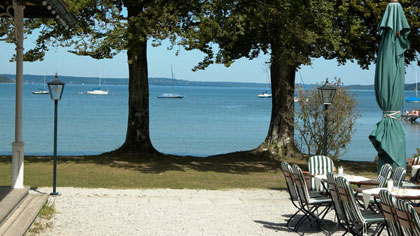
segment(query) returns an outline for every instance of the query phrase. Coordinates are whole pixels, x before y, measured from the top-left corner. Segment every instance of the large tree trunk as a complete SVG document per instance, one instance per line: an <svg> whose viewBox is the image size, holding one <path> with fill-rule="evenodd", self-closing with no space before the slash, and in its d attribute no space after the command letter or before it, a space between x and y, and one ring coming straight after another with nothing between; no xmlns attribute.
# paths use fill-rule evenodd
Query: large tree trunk
<svg viewBox="0 0 420 236"><path fill-rule="evenodd" d="M128 21L130 36L127 52L129 68L129 100L128 121L126 139L124 143L117 151L118 152L153 154L158 153L151 143L149 132L149 96L148 77L147 54L147 37L139 34L134 23L130 21L130 17L140 15L142 8L141 6L127 5L129 19Z"/></svg>
<svg viewBox="0 0 420 236"><path fill-rule="evenodd" d="M278 51L275 43L271 43L271 65L270 69L271 75L272 97L272 109L270 125L266 139L256 150L258 152L269 152L274 159L279 159L292 156L296 154L296 149L294 143L294 128L293 124L294 118L294 100L295 78L295 73L298 66L290 65L288 60L290 57Z"/></svg>

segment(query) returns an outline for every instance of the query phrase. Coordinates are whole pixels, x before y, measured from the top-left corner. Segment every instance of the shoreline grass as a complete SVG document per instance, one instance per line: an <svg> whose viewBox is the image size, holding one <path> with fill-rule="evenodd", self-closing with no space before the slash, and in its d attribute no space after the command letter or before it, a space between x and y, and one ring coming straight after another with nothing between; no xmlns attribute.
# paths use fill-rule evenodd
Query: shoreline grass
<svg viewBox="0 0 420 236"><path fill-rule="evenodd" d="M152 157L120 156L105 154L94 156L58 156L57 177L57 188L62 187L105 188L115 189L146 188L197 189L226 189L241 188L250 189L254 188L265 189L285 189L286 187L279 161L274 161L262 156L249 152L239 152L207 157L183 157L168 155L161 155ZM53 160L52 156L26 156L24 164L24 185L35 187L47 187L52 186ZM335 166L343 166L346 172L371 177L376 176L376 166L371 162L336 161ZM11 186L11 156L0 156L0 185ZM287 159L291 163L298 163L305 171L307 168L306 160L294 159Z"/></svg>

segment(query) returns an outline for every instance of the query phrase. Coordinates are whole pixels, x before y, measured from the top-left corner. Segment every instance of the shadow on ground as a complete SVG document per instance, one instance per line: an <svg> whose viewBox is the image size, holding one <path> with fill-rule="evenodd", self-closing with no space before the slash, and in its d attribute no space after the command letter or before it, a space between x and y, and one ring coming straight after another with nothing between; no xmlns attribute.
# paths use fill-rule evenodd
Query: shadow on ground
<svg viewBox="0 0 420 236"><path fill-rule="evenodd" d="M282 232L295 233L299 235L311 234L315 234L315 233L328 235L333 234L337 232L344 232L342 229L338 228L336 223L330 220L323 220L324 228L322 229L316 224L318 223L309 224L309 221L307 220L299 227L297 232L294 231L294 228L297 223L304 215L296 215L290 223L288 228L285 222L269 222L261 220L256 220L253 222L264 225L263 227L274 230L277 232ZM284 219L287 219L293 215L283 215Z"/></svg>
<svg viewBox="0 0 420 236"><path fill-rule="evenodd" d="M94 156L59 156L60 163L81 164L92 164L102 165L138 171L145 173L162 173L168 171L181 171L194 170L202 172L211 172L237 174L258 173L279 173L281 170L281 162L271 159L268 155L254 152L256 151L249 151L237 152L206 157L180 156L162 154L150 155L138 155L107 153ZM365 171L374 173L376 169L375 165L371 162L336 161L336 166L342 165L351 172L357 173L361 171ZM53 158L50 156L25 156L25 162L33 163L52 162ZM303 170L307 170L307 163L305 159L287 159L288 162L298 164ZM11 163L11 156L0 156L0 163Z"/></svg>
<svg viewBox="0 0 420 236"><path fill-rule="evenodd" d="M282 169L279 161L272 160L266 156L260 154L256 154L251 151L239 152L206 157L179 156L162 154L154 155L120 155L111 153L107 153L95 156L59 156L60 163L68 163L83 164L91 163L99 165L105 165L117 168L122 168L139 171L146 173L160 173L168 171L185 171L189 169L200 171L240 174L252 172L278 172ZM52 156L25 156L25 162L35 163L52 162ZM11 162L11 156L4 156L0 158L0 163L4 163Z"/></svg>

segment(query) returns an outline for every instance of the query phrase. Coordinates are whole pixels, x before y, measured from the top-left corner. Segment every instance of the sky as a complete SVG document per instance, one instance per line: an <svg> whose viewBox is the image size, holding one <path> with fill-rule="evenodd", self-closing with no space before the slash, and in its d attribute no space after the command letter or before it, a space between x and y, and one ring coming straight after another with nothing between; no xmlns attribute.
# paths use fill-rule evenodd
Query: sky
<svg viewBox="0 0 420 236"><path fill-rule="evenodd" d="M193 81L218 81L269 83L268 68L269 55L260 55L260 57L253 60L249 60L245 58L238 60L229 67L221 65L211 65L204 71L193 72L191 69L203 58L203 54L198 51L186 51L181 49L178 56L175 55L175 50L167 50L168 42L164 41L161 47L152 47L150 43L148 49L148 65L149 77L171 77L171 64L176 78ZM24 62L24 74L43 75L51 75L57 72L59 75L91 77L122 78L128 78L128 68L126 52L122 52L112 59L97 60L84 56L78 56L67 52L68 48L51 48L46 54L44 61L38 62ZM374 74L375 66L373 65L367 70L363 70L356 64L350 62L343 66L338 66L335 60L314 59L312 65L302 67L297 75L296 80L297 83L313 84L325 82L325 78L330 78L339 77L345 85L358 84L368 85L374 83ZM8 62L15 52L15 48L14 44L10 44L0 41L0 74L15 74L15 63ZM415 71L420 69L414 65L407 66L406 83L415 83ZM25 51L30 49L34 46L35 38L27 37L24 42Z"/></svg>

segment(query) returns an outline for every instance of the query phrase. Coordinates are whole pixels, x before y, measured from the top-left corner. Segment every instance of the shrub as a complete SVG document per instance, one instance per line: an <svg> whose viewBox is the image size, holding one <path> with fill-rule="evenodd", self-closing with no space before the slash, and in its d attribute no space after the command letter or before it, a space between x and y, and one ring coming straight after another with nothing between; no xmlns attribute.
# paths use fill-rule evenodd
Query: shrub
<svg viewBox="0 0 420 236"><path fill-rule="evenodd" d="M295 110L295 128L296 134L295 136L298 149L303 153L309 156L322 154L323 150L323 146L325 115L324 107L321 103L317 88L305 90L302 86L297 88L298 102L298 106ZM341 80L336 78L334 82L337 87L337 90L333 101L326 112L328 116L327 129L328 133L327 142L327 153L330 158L337 159L347 151L347 146L351 139L352 134L356 131L355 122L360 116L357 106L356 95L347 88L340 86L342 84Z"/></svg>

